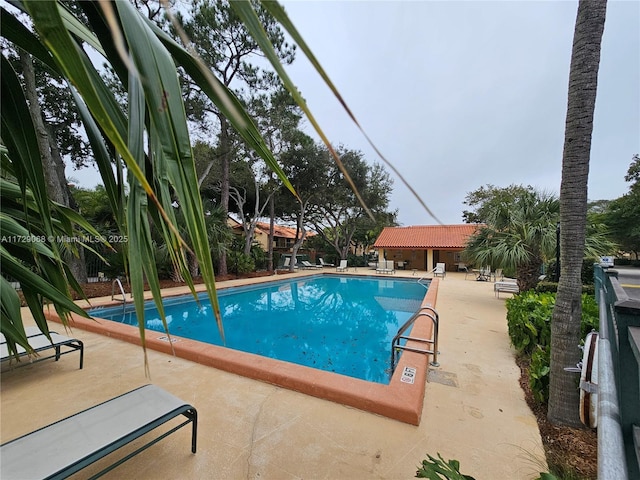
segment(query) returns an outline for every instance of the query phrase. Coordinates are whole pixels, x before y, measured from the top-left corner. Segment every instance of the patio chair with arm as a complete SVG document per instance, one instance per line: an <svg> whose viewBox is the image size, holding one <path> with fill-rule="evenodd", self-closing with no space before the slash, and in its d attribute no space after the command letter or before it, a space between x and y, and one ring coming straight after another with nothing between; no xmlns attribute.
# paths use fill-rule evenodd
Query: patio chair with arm
<svg viewBox="0 0 640 480"><path fill-rule="evenodd" d="M443 279L446 275L445 263L437 263L436 266L433 271L434 277L436 277L441 276Z"/></svg>
<svg viewBox="0 0 640 480"><path fill-rule="evenodd" d="M477 278L478 281L490 281L492 273L491 274L491 269L490 265L480 269Z"/></svg>

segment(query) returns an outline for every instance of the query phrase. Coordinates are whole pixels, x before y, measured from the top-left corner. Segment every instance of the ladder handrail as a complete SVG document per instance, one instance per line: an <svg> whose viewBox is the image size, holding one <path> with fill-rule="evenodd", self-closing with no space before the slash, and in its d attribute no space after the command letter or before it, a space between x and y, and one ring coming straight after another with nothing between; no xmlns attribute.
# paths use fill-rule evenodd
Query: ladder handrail
<svg viewBox="0 0 640 480"><path fill-rule="evenodd" d="M115 278L112 283L112 289L111 300L115 300L115 292L114 294L115 289L115 285L117 284L122 295L123 299L124 302L126 298L126 296L123 287L123 286L119 278Z"/></svg>
<svg viewBox="0 0 640 480"><path fill-rule="evenodd" d="M115 300L115 285L117 284L122 295L123 312L123 314L125 309L126 303L126 295L122 284L119 278L115 278L112 283L112 289L111 300Z"/></svg>
<svg viewBox="0 0 640 480"><path fill-rule="evenodd" d="M429 285L421 282L424 280L431 280L431 279L425 276L421 277L417 280L417 283L421 285L426 289L428 290L429 286Z"/></svg>
<svg viewBox="0 0 640 480"><path fill-rule="evenodd" d="M391 372L394 372L396 365L396 352L399 350L406 350L433 355L433 360L430 362L432 366L440 366L437 361L438 349L439 316L436 310L431 305L423 306L406 321L399 329L397 333L394 337L391 344ZM433 340L407 336L402 334L421 316L427 316L433 321L434 325ZM401 339L433 344L433 350L425 350L399 345ZM423 311L428 309L430 312Z"/></svg>

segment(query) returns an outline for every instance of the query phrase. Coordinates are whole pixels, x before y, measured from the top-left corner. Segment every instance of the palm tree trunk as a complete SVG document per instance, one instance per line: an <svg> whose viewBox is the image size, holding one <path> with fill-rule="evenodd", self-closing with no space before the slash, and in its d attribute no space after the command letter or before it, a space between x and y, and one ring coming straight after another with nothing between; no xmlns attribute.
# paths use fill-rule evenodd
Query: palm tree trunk
<svg viewBox="0 0 640 480"><path fill-rule="evenodd" d="M606 14L606 0L583 0L579 3L574 36L570 72L560 199L560 220L561 272L551 328L551 354L550 395L548 409L548 419L553 423L580 426L578 378L576 374L565 372L564 367L574 366L580 360L581 354L579 349L581 317L581 272L583 260L586 224L587 186L592 132L601 44Z"/></svg>

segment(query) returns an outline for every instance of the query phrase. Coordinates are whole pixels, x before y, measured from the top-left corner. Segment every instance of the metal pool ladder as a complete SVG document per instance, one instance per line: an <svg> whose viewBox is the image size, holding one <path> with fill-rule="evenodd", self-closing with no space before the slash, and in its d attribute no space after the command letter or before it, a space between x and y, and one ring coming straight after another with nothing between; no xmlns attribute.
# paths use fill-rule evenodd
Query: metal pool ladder
<svg viewBox="0 0 640 480"><path fill-rule="evenodd" d="M436 310L430 306L423 306L402 325L393 339L391 346L391 372L393 373L397 363L397 359L399 351L406 350L434 356L430 364L435 367L440 366L437 360L438 352L438 338L439 316ZM420 316L426 316L432 320L434 325L433 339L426 339L408 336L403 335L406 330L415 323ZM400 341L404 339L408 341L413 341L425 343L434 345L432 350L412 347L404 345L400 345Z"/></svg>
<svg viewBox="0 0 640 480"><path fill-rule="evenodd" d="M112 285L112 289L111 300L121 300L117 298L116 297L115 290L115 286L118 285L122 298L123 312L123 314L126 306L126 294L125 294L123 286L119 278L117 278L113 280Z"/></svg>

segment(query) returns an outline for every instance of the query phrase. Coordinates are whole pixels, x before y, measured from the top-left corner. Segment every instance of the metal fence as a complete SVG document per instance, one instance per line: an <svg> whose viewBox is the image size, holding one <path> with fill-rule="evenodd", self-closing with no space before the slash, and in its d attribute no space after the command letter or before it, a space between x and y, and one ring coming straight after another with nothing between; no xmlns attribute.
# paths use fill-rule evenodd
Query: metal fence
<svg viewBox="0 0 640 480"><path fill-rule="evenodd" d="M629 298L619 283L616 270L606 270L596 264L595 269L595 289L600 312L600 328L598 344L598 476L598 480L640 480L640 301Z"/></svg>

